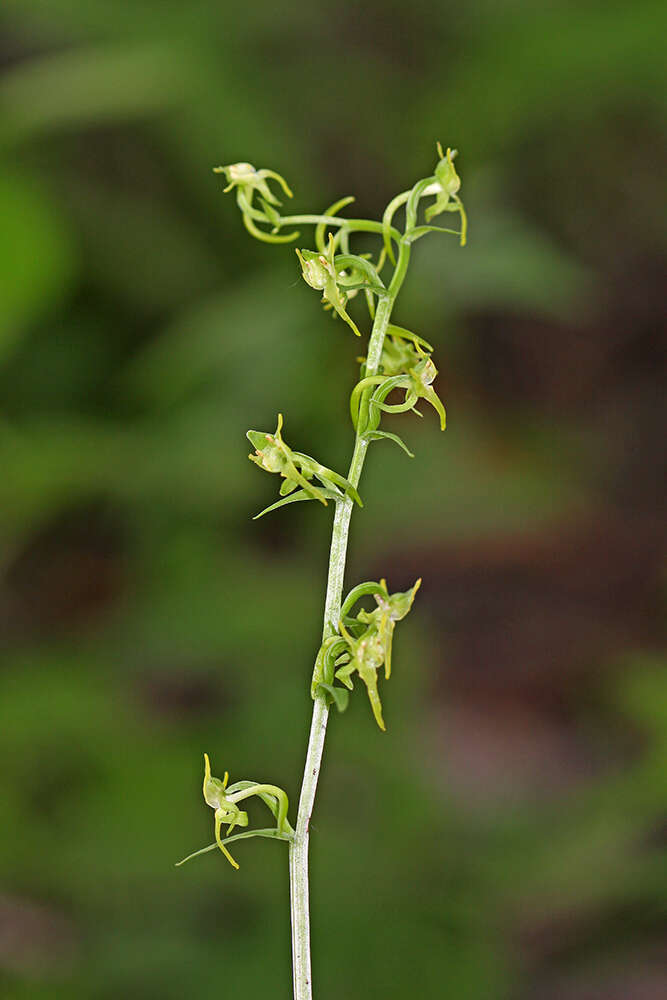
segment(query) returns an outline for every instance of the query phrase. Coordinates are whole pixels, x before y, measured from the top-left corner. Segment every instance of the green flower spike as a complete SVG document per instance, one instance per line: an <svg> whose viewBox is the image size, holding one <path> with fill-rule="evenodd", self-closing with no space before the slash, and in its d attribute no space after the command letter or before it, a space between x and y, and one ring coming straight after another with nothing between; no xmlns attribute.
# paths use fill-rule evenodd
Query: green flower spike
<svg viewBox="0 0 667 1000"><path fill-rule="evenodd" d="M335 247L333 234L329 234L328 250L324 253L307 250L295 249L302 269L302 276L309 286L323 293L323 302L328 303L331 307L350 327L357 337L362 335L346 310L349 294L339 287L334 254Z"/></svg>
<svg viewBox="0 0 667 1000"><path fill-rule="evenodd" d="M378 607L370 612L363 610L358 615L359 621L376 627L384 648L385 677L389 679L391 672L391 662L393 635L396 623L406 617L412 606L417 592L422 582L420 577L408 592L399 592L386 596L378 591L374 596ZM386 592L386 582L383 578L380 583Z"/></svg>
<svg viewBox="0 0 667 1000"><path fill-rule="evenodd" d="M303 1000L312 994L308 857L308 828L322 762L328 708L346 711L356 674L364 686L377 726L386 731L379 687L391 676L395 625L409 613L422 580L418 579L408 591L389 594L385 580L358 583L341 602L353 501L361 504L357 489L370 442L389 439L413 456L399 436L380 427L385 414L412 411L423 398L437 411L443 431L446 423L446 411L433 386L438 371L431 357L433 349L425 340L391 322L397 298L406 277L413 244L429 233L452 234L465 245L467 220L459 194L462 184L454 165L456 151L437 144L438 160L433 170L391 199L380 220L348 217L341 213L354 199L341 197L322 214L282 214L279 197L292 195L281 175L243 162L215 168L226 177L226 191L233 191L247 231L260 240L279 244L299 236L285 231L293 226L315 226L312 249L296 249L304 281L318 292L326 308L361 337L360 329L349 314L365 301L372 324L365 360L350 396L350 414L356 435L348 480L305 454L293 450L282 438L283 416L279 414L275 432L247 431L254 452L248 457L259 467L278 476L279 497L257 517L284 505L303 500L334 501L336 511L331 538L322 641L316 654L311 683L313 713L295 831L287 820L288 802L285 792L277 786L246 780L230 784L212 776L209 755L205 755L204 797L215 816L215 840L181 861L219 850L235 868L239 868L227 849L241 839L261 837L288 842L294 991ZM265 828L252 828L241 805L250 796L260 798L275 822ZM458 212L461 224L448 229L435 215ZM369 253L371 235L382 239L382 246ZM384 664L384 681L378 674ZM350 300L359 295L357 307Z"/></svg>
<svg viewBox="0 0 667 1000"><path fill-rule="evenodd" d="M282 414L278 414L278 420L276 430L273 434L251 430L247 432L247 438L255 449L255 453L247 457L265 471L278 474L285 479L280 489L280 495L284 497L293 494L290 500L315 499L326 505L329 499L339 499L346 494L361 506L362 502L356 489L345 477L322 465L310 456L292 450L284 441L281 434L283 423ZM324 488L323 490L313 485L311 479L317 478ZM294 493L297 487L301 487L300 493Z"/></svg>

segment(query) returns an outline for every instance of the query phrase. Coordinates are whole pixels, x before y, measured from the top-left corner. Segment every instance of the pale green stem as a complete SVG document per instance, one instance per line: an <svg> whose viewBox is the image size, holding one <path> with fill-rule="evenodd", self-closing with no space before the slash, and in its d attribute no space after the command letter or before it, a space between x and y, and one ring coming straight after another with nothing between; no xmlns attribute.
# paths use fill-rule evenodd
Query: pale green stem
<svg viewBox="0 0 667 1000"><path fill-rule="evenodd" d="M350 219L345 217L306 214L304 215L281 216L280 226L318 224L323 224L334 227L345 227L351 232L365 232L379 234L383 233L382 223L371 220ZM396 241L400 241L400 233L392 227L391 234Z"/></svg>
<svg viewBox="0 0 667 1000"><path fill-rule="evenodd" d="M324 748L329 709L323 697L319 696L315 698L294 838L290 843L289 854L294 1000L312 1000L308 858L309 829ZM336 504L332 534L324 616L323 639L337 632L340 615L351 513L354 503L346 496ZM386 296L378 303L368 348L366 374L371 376L377 373L385 337L394 303L404 279L410 256L410 244L400 242L397 266ZM358 486L369 442L357 433L352 459L347 477L354 487Z"/></svg>

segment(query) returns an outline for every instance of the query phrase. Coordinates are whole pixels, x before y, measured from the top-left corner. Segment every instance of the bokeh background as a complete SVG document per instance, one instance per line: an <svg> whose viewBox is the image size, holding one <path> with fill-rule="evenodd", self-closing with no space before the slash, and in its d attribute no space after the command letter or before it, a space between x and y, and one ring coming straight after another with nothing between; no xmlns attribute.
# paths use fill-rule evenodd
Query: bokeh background
<svg viewBox="0 0 667 1000"><path fill-rule="evenodd" d="M348 582L385 575L395 590L425 577L416 607L397 636L394 676L383 692L389 734L379 734L361 693L331 726L312 839L314 946L319 997L460 997L470 1000L655 1000L665 996L667 677L664 671L665 539L665 339L660 313L664 229L665 7L658 2L488 0L287 5L203 0L5 0L0 17L0 326L2 567L0 992L12 1000L170 1000L290 995L286 853L282 844L258 841L238 846L239 873L211 854L177 870L174 861L211 840L212 815L201 799L202 750L209 750L218 771L275 781L298 794L310 708L307 685L319 636L331 512L309 503L250 521L275 495L275 482L247 462L246 428L271 428L282 409L293 444L343 470L352 444L346 408L360 347L301 281L292 249L252 243L211 166L245 159L283 172L295 188L294 211L314 211L352 192L358 214L378 216L391 196L433 169L436 139L457 147L471 234L465 251L440 237L418 243L395 317L434 343L450 425L442 436L432 414L389 421L418 454L414 463L388 444L371 450L352 534Z"/></svg>

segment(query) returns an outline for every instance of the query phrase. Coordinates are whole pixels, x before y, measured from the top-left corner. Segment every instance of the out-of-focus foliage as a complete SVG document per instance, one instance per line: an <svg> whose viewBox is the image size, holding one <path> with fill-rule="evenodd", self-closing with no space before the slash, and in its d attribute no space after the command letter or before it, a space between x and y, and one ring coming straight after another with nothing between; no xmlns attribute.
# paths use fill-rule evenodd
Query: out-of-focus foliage
<svg viewBox="0 0 667 1000"><path fill-rule="evenodd" d="M279 409L303 452L328 439L327 466L344 470L351 439L346 409L360 346L307 295L293 251L250 242L210 167L245 159L280 170L295 190L294 211L309 211L350 193L369 217L432 164L435 139L458 148L470 221L469 246L422 245L395 314L435 345L449 426L443 437L428 421L409 430L414 463L396 449L376 448L353 529L351 580L385 575L401 590L423 575L421 597L399 639L401 667L386 694L387 736L373 731L362 698L333 720L312 838L315 962L320 996L560 1000L658 998L666 990L657 956L667 901L664 856L667 720L661 613L664 607L664 336L658 323L665 215L659 171L666 106L663 3L396 2L298 6L143 0L7 0L0 13L0 387L2 617L0 988L10 1000L111 999L289 995L289 927L284 844L238 844L239 874L210 854L178 870L172 863L205 841L211 817L200 801L201 751L207 749L236 773L277 782L296 800L309 716L309 678L318 644L330 513L302 503L251 522L274 493L246 460L245 428L271 426Z"/></svg>

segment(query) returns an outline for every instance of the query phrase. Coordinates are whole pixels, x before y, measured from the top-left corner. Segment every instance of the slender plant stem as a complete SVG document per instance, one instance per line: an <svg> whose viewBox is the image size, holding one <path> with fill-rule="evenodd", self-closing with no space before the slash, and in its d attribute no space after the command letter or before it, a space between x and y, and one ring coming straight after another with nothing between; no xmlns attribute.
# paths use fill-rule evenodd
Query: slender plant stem
<svg viewBox="0 0 667 1000"><path fill-rule="evenodd" d="M382 222L370 220L352 219L345 217L330 216L310 214L301 214L303 215L282 216L280 222L281 227L289 225L320 224L337 227L344 227L350 232L368 232L380 235L384 232ZM391 232L392 238L398 240L401 234L392 227Z"/></svg>
<svg viewBox="0 0 667 1000"><path fill-rule="evenodd" d="M323 697L315 698L294 838L289 847L289 858L294 1000L312 1000L308 861L309 829L323 754L329 710ZM342 598L350 521L353 501L346 496L336 504L332 533L324 616L323 639L337 632ZM410 256L410 244L401 241L396 268L386 296L379 301L369 342L366 364L366 376L374 376L378 370L384 342L394 303L404 279ZM347 478L356 488L359 483L369 442L357 431L353 453Z"/></svg>

